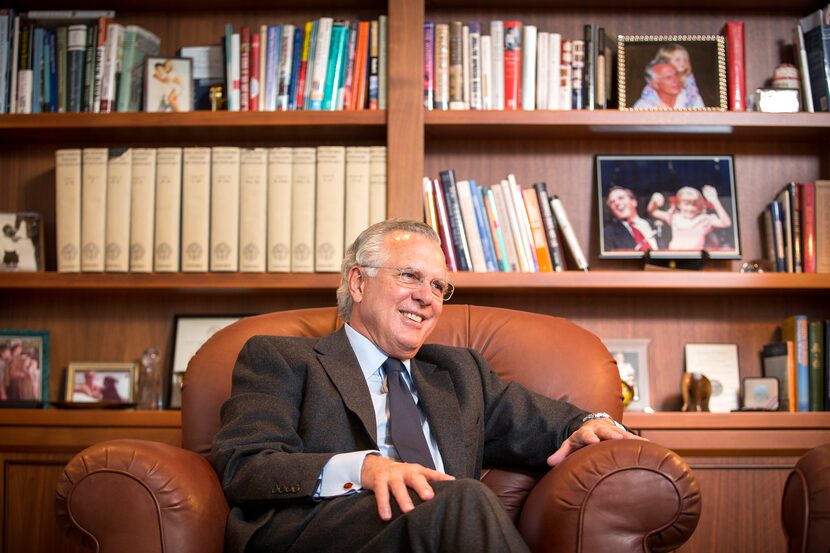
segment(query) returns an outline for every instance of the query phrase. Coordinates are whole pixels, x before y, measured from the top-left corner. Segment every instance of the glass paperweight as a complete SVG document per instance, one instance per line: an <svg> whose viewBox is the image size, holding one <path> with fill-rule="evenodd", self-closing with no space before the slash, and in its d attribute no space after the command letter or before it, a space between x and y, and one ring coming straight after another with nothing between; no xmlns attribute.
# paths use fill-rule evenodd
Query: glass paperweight
<svg viewBox="0 0 830 553"><path fill-rule="evenodd" d="M161 399L160 354L158 349L152 346L145 349L141 356L140 363L138 406L141 409L161 409Z"/></svg>

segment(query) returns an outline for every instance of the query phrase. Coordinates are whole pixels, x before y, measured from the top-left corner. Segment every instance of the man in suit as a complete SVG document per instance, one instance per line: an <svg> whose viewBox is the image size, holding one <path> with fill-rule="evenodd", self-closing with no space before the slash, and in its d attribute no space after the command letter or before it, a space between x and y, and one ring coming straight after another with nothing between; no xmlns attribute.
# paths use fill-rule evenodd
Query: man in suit
<svg viewBox="0 0 830 553"><path fill-rule="evenodd" d="M639 216L637 209L638 204L635 195L630 189L619 186L613 186L608 192L606 203L613 216L612 221L606 221L603 228L603 252L623 250L630 250L643 253L658 248L654 231L648 221Z"/></svg>
<svg viewBox="0 0 830 553"><path fill-rule="evenodd" d="M231 397L222 408L222 427L214 441L212 455L230 506L226 543L230 551L458 551L528 551L525 544L493 493L478 481L482 464L532 469L556 464L574 450L600 440L636 438L604 413L589 414L567 403L551 400L499 379L475 350L423 344L441 316L444 301L453 294L439 240L431 228L415 221L393 220L379 223L362 232L346 253L337 295L340 317L348 323L336 332L320 339L262 336L251 338L241 350L234 372Z"/></svg>

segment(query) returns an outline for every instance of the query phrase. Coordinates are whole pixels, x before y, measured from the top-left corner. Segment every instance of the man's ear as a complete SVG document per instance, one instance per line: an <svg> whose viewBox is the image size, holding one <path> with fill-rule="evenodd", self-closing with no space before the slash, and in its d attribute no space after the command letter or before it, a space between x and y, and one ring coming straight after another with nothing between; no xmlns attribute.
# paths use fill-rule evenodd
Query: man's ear
<svg viewBox="0 0 830 553"><path fill-rule="evenodd" d="M348 276L348 286L349 292L352 298L353 302L358 303L362 300L363 293L366 280L365 275L361 268L356 265L350 268Z"/></svg>

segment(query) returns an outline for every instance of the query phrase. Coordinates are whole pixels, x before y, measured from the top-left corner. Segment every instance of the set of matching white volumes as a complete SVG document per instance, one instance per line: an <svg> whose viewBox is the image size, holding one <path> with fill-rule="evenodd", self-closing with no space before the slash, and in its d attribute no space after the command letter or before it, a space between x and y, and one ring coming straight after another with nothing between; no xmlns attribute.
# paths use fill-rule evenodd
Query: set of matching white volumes
<svg viewBox="0 0 830 553"><path fill-rule="evenodd" d="M205 147L61 149L56 152L56 200L58 272L338 272L345 249L368 225L386 219L386 146L339 146L248 148Z"/></svg>

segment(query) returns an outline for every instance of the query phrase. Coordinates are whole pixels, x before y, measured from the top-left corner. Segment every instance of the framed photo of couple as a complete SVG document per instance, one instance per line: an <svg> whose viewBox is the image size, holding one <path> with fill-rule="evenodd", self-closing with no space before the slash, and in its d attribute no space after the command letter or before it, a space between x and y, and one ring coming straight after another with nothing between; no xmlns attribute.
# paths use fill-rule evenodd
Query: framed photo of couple
<svg viewBox="0 0 830 553"><path fill-rule="evenodd" d="M666 259L699 259L705 256L714 259L741 259L733 157L727 156L597 155L596 160L600 258L642 258L648 256Z"/></svg>
<svg viewBox="0 0 830 553"><path fill-rule="evenodd" d="M619 109L624 110L647 111L664 110L695 111L725 111L727 107L726 56L724 37L717 35L636 35L618 37L618 81Z"/></svg>

